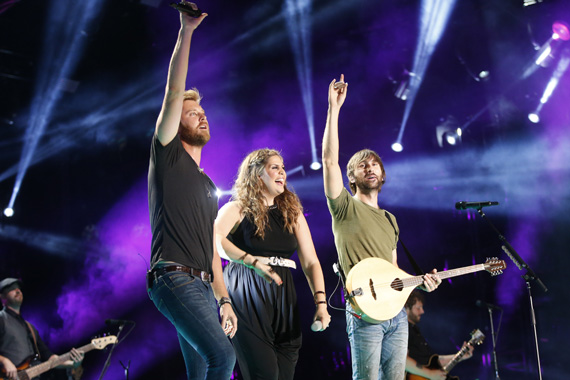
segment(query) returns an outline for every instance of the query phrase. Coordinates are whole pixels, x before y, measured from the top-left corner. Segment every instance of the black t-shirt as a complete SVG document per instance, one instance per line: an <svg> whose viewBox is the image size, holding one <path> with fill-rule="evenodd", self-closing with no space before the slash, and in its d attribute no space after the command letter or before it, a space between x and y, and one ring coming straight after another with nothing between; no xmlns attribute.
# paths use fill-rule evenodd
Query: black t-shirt
<svg viewBox="0 0 570 380"><path fill-rule="evenodd" d="M216 187L209 177L199 168L191 156L186 152L178 135L167 145L163 147L155 134L152 141L148 180L149 211L152 232L151 267L161 260L172 261L191 267L211 273L213 253L213 226L218 210L218 200L216 192Z"/></svg>
<svg viewBox="0 0 570 380"><path fill-rule="evenodd" d="M435 353L431 348L421 333L417 325L409 324L409 334L408 351L408 355L422 365L427 365L430 359Z"/></svg>

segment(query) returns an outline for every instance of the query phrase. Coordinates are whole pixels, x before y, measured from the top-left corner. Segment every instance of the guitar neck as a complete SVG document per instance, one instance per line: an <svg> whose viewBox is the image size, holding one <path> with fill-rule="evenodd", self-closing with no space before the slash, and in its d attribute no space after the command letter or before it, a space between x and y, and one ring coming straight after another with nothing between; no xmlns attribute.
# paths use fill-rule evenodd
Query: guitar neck
<svg viewBox="0 0 570 380"><path fill-rule="evenodd" d="M470 266L438 272L437 271L437 276L442 280L462 275L476 272L485 270L485 264L478 264ZM415 276L408 278L402 279L403 285L405 287L416 287L423 284L423 276Z"/></svg>
<svg viewBox="0 0 570 380"><path fill-rule="evenodd" d="M35 366L25 370L26 374L28 375L30 379L35 377L56 367L71 359L71 352L66 353L61 355L56 359L51 361L47 361ZM88 344L83 346L77 349L77 350L85 353L91 351L96 347L91 343Z"/></svg>
<svg viewBox="0 0 570 380"><path fill-rule="evenodd" d="M448 373L458 364L461 359L469 349L467 345L458 352L455 355L448 363L447 365L443 367L443 370Z"/></svg>

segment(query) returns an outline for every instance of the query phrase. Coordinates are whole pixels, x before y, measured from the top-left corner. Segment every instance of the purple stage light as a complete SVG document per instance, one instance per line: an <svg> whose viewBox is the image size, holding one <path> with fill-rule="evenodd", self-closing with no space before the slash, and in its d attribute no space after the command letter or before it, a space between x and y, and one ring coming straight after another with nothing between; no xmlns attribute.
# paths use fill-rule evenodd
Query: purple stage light
<svg viewBox="0 0 570 380"><path fill-rule="evenodd" d="M564 41L566 41L570 40L570 34L568 25L566 23L559 21L558 21L553 24L552 28L553 32L553 39L560 39Z"/></svg>

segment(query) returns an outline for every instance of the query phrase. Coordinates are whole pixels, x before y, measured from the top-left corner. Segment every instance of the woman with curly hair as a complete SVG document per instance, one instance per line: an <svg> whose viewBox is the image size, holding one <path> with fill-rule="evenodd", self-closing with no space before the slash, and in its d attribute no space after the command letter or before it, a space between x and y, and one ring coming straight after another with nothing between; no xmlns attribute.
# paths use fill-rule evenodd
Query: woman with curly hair
<svg viewBox="0 0 570 380"><path fill-rule="evenodd" d="M286 174L281 155L273 149L262 149L251 152L242 162L233 189L232 199L220 209L215 225L219 255L231 261L224 271L225 282L238 319L239 327L233 341L240 369L245 379L283 380L293 378L302 338L296 293L290 268L295 268L295 262L289 259L296 250L314 299L317 309L313 318L313 328L317 327L321 331L327 328L331 320L327 307L323 273L315 251L309 228L297 195L288 189L286 183Z"/></svg>

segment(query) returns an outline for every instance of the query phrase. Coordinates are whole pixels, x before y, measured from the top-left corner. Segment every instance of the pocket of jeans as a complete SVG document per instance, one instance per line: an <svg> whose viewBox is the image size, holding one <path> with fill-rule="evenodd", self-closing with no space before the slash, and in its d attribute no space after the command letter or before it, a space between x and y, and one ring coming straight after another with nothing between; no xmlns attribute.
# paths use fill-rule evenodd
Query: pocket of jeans
<svg viewBox="0 0 570 380"><path fill-rule="evenodd" d="M178 288L192 283L196 281L197 277L186 273L180 272L176 272L171 274L162 276L160 280L163 280L165 285L172 291Z"/></svg>

